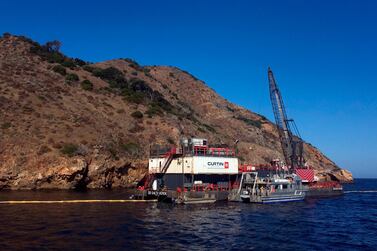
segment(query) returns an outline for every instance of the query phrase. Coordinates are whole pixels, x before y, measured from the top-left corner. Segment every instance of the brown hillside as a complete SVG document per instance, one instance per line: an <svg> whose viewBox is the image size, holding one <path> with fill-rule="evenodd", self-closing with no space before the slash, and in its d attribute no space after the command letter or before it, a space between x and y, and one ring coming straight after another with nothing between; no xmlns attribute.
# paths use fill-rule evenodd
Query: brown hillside
<svg viewBox="0 0 377 251"><path fill-rule="evenodd" d="M132 60L121 59L92 64L66 57L60 53L52 46L43 47L24 37L18 37L5 34L0 41L0 189L79 188L85 187L94 188L127 187L133 185L146 174L148 150L151 143L171 144L178 142L180 137L193 135L208 138L211 143L232 145L236 138L240 140L238 147L241 159L248 163L262 164L267 163L273 158L282 157L280 147L274 125L263 117L229 102L221 97L204 83L186 72L174 67L158 66L141 66ZM312 146L305 144L306 159L323 177L350 181L352 177L349 172L343 170Z"/></svg>

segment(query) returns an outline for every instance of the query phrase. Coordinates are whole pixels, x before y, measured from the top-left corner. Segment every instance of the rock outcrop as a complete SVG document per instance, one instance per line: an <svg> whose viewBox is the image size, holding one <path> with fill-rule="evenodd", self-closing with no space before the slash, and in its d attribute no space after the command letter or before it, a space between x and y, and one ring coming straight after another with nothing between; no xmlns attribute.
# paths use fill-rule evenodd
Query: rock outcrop
<svg viewBox="0 0 377 251"><path fill-rule="evenodd" d="M212 143L232 145L236 139L240 140L238 147L240 158L244 163L263 164L274 158L282 158L276 127L264 117L229 102L220 96L203 82L186 72L174 67L162 66L140 66L133 60L121 59L92 64L66 57L58 51L59 43L51 43L45 47L27 38L5 34L0 40L0 189L37 189L52 188L71 189L129 187L134 185L146 174L149 147L151 143L177 144L181 136L195 136L208 138ZM312 145L304 144L305 155L309 165L313 166L318 174L325 179L337 179L343 181L352 181L352 176L348 171L341 169Z"/></svg>

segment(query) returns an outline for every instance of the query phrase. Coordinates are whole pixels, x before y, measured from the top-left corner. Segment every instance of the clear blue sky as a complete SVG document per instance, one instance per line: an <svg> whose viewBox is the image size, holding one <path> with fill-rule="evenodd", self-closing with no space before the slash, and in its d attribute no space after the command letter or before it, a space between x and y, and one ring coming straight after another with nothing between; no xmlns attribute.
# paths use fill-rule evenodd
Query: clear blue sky
<svg viewBox="0 0 377 251"><path fill-rule="evenodd" d="M110 1L31 1L1 0L0 31L26 35L40 42L57 39L63 43L62 51L68 55L95 62L115 58L130 57L145 65L173 65L191 72L227 99L268 117L273 120L268 92L267 67L271 66L283 94L289 116L295 119L303 138L319 148L339 165L353 172L355 177L377 177L377 13L377 1L300 1L214 1Z"/></svg>

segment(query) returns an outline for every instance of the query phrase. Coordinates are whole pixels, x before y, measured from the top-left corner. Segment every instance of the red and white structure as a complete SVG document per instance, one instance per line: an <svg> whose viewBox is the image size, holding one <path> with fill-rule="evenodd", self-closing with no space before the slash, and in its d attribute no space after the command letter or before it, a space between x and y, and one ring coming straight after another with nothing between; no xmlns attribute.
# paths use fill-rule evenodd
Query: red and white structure
<svg viewBox="0 0 377 251"><path fill-rule="evenodd" d="M228 184L235 181L239 171L239 163L234 150L226 147L209 147L207 139L194 138L181 140L181 144L180 148L174 148L167 149L155 147L151 150L151 155L149 159L149 173L157 182L159 187L165 187L168 189L174 189L178 188L191 187L195 184L204 184L221 185Z"/></svg>

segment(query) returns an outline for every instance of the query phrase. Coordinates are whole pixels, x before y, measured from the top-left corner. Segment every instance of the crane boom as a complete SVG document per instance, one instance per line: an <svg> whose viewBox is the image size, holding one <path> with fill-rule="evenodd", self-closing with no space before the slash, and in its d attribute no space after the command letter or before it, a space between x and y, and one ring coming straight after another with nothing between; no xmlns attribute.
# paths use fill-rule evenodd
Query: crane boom
<svg viewBox="0 0 377 251"><path fill-rule="evenodd" d="M274 116L278 131L280 141L282 148L285 161L288 167L292 170L304 166L303 151L303 143L299 134L297 128L292 119L288 119L285 108L281 93L276 83L272 70L268 67L268 74L270 95ZM293 135L291 128L292 123L293 127L297 132L297 136Z"/></svg>

